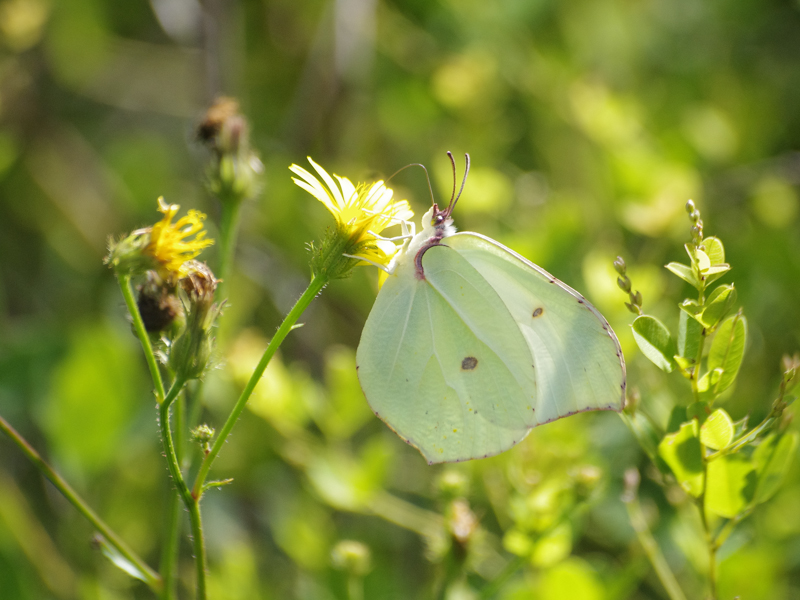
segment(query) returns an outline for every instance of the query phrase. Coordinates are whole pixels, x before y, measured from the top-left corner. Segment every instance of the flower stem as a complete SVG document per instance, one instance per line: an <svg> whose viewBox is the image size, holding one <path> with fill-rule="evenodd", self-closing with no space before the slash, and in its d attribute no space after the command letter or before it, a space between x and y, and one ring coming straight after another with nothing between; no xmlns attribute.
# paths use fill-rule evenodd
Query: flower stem
<svg viewBox="0 0 800 600"><path fill-rule="evenodd" d="M638 471L635 486L629 484L622 499L626 507L631 524L656 574L663 586L670 600L686 600L686 597L661 550L649 529L646 519L641 507L636 489L638 485Z"/></svg>
<svg viewBox="0 0 800 600"><path fill-rule="evenodd" d="M486 600L494 598L512 576L527 563L529 557L523 556L517 556L509 561L499 574L481 590L479 597L482 600Z"/></svg>
<svg viewBox="0 0 800 600"><path fill-rule="evenodd" d="M187 507L189 511L190 517L196 569L196 600L206 600L206 573L207 569L206 550L203 530L199 504L200 497L192 500Z"/></svg>
<svg viewBox="0 0 800 600"><path fill-rule="evenodd" d="M220 198L222 209L219 232L220 240L219 266L217 275L220 280L217 292L220 298L225 298L227 291L232 265L234 261L235 251L238 234L239 220L243 198L235 196L232 192Z"/></svg>
<svg viewBox="0 0 800 600"><path fill-rule="evenodd" d="M181 507L181 498L176 489L170 491L167 519L166 533L161 562L160 571L164 584L162 600L174 600L176 597L175 583L176 565L178 556L180 535Z"/></svg>
<svg viewBox="0 0 800 600"><path fill-rule="evenodd" d="M162 441L164 448L170 473L176 485L178 491L185 504L188 506L192 501L192 497L183 477L178 460L174 444L170 426L170 406L172 402L177 396L186 381L176 379L171 388L164 401L159 408L159 413L162 436Z"/></svg>
<svg viewBox="0 0 800 600"><path fill-rule="evenodd" d="M315 277L283 321L268 345L261 359L215 440L211 449L204 459L197 474L191 494L198 500L202 493L203 486L214 461L221 450L252 393L262 376L273 355L291 330L296 322L312 301L328 282L328 274L324 272Z"/></svg>
<svg viewBox="0 0 800 600"><path fill-rule="evenodd" d="M122 275L118 277L122 294L129 312L133 320L134 328L143 348L145 356L156 390L156 399L159 405L163 403L165 396L165 391L163 382L157 361L151 345L149 336L146 330L134 296L130 280L130 276Z"/></svg>
<svg viewBox="0 0 800 600"><path fill-rule="evenodd" d="M134 565L144 578L145 583L157 594L161 593L163 583L161 577L130 549L124 541L112 530L105 523L57 472L44 461L40 455L4 418L0 415L0 428L23 452L40 472L51 481L62 494L103 536L108 543L112 546L127 560Z"/></svg>

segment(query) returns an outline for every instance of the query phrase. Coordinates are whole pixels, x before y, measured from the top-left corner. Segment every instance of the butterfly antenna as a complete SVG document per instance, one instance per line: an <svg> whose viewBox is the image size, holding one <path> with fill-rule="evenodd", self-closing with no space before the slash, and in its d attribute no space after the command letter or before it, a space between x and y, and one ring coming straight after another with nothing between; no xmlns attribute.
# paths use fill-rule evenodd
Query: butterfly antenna
<svg viewBox="0 0 800 600"><path fill-rule="evenodd" d="M465 153L465 158L466 164L464 177L463 177L461 186L457 195L455 195L456 179L456 166L455 161L451 152L447 150L447 154L451 161L453 173L453 191L451 195L451 199L446 212L448 217L450 216L463 191L468 175L470 167L470 157L468 153Z"/></svg>
<svg viewBox="0 0 800 600"><path fill-rule="evenodd" d="M397 175L401 172L408 168L415 166L422 168L425 173L431 199L432 205L434 202L434 197L432 189L431 181L427 170L425 166L419 163L413 163L405 166L397 170L397 171L385 180L387 184Z"/></svg>

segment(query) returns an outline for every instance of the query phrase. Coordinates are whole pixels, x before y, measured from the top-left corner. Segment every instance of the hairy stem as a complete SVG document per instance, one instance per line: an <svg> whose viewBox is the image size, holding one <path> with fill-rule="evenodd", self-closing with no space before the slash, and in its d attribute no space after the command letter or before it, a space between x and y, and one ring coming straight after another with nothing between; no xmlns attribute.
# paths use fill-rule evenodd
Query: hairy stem
<svg viewBox="0 0 800 600"><path fill-rule="evenodd" d="M130 280L130 276L118 276L120 286L122 294L129 312L133 320L134 328L142 346L155 388L156 394L156 399L159 404L164 403L165 393L165 389L157 361L151 345L149 336L146 330L134 296Z"/></svg>
<svg viewBox="0 0 800 600"><path fill-rule="evenodd" d="M211 449L203 461L198 472L191 492L192 496L199 499L202 493L203 487L212 465L221 450L243 410L254 389L260 380L269 362L276 351L296 322L311 302L327 283L328 278L325 274L316 276L288 314L269 343L261 359L215 440Z"/></svg>
<svg viewBox="0 0 800 600"><path fill-rule="evenodd" d="M206 550L199 504L200 498L198 497L191 502L187 507L189 511L194 549L195 564L196 570L196 600L206 600L206 575L207 567Z"/></svg>

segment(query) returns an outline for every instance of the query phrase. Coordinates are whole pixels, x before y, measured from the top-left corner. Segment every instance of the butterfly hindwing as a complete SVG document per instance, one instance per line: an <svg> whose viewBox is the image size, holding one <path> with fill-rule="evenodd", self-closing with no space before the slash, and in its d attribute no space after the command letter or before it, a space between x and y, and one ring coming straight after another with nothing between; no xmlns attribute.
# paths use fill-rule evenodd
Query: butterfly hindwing
<svg viewBox="0 0 800 600"><path fill-rule="evenodd" d="M448 237L444 242L469 262L485 279L503 300L523 334L534 358L538 382L537 420L542 423L585 410L622 410L625 390L625 369L618 340L605 319L585 298L542 269L495 241L475 233L465 232Z"/></svg>

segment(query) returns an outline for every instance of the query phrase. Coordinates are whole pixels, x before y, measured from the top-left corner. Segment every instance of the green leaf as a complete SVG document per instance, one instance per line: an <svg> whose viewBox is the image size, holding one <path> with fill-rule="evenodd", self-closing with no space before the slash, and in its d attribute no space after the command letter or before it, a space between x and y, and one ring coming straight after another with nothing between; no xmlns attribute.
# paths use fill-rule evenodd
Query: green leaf
<svg viewBox="0 0 800 600"><path fill-rule="evenodd" d="M687 416L686 407L682 406L674 406L670 414L667 426L666 433L674 433L679 431L682 424L686 422Z"/></svg>
<svg viewBox="0 0 800 600"><path fill-rule="evenodd" d="M710 261L711 265L717 265L725 263L725 254L722 241L715 237L708 237L703 240L703 244L704 250Z"/></svg>
<svg viewBox="0 0 800 600"><path fill-rule="evenodd" d="M707 372L702 376L698 382L698 391L702 393L712 391L712 395L714 394L713 390L719 381L723 373L722 368L715 368L715 369Z"/></svg>
<svg viewBox="0 0 800 600"><path fill-rule="evenodd" d="M642 353L658 367L667 372L672 372L674 365L672 358L676 351L675 344L666 326L654 317L647 315L641 315L635 319L632 325L633 335Z"/></svg>
<svg viewBox="0 0 800 600"><path fill-rule="evenodd" d="M679 321L677 351L678 355L688 359L695 360L699 351L703 328L701 324L687 313L681 310Z"/></svg>
<svg viewBox="0 0 800 600"><path fill-rule="evenodd" d="M743 358L746 340L746 319L740 312L722 322L712 342L708 360L708 366L709 372L718 368L724 370L714 387L714 393L718 394L728 388L735 380Z"/></svg>
<svg viewBox="0 0 800 600"><path fill-rule="evenodd" d="M676 275L699 290L701 285L694 272L691 267L677 262L672 262L664 266L669 270Z"/></svg>
<svg viewBox="0 0 800 600"><path fill-rule="evenodd" d="M705 505L707 510L726 518L733 518L742 512L752 499L755 488L755 471L752 463L742 453L732 455L722 456L708 463L707 470L708 481L706 486Z"/></svg>
<svg viewBox="0 0 800 600"><path fill-rule="evenodd" d="M734 430L734 438L738 438L742 436L747 430L747 428L749 417L750 416L746 415L741 420L733 422Z"/></svg>
<svg viewBox="0 0 800 600"><path fill-rule="evenodd" d="M703 463L700 442L698 438L698 423L693 420L682 425L677 433L666 435L659 445L658 451L660 455L669 466L681 487L694 497L700 496L703 491Z"/></svg>
<svg viewBox="0 0 800 600"><path fill-rule="evenodd" d="M708 285L715 281L731 269L730 265L726 264L721 265L715 265L706 270L702 275L706 285Z"/></svg>
<svg viewBox="0 0 800 600"><path fill-rule="evenodd" d="M728 446L733 437L734 431L734 426L731 418L725 410L720 408L714 411L706 420L702 425L700 431L700 440L702 444L715 450L719 450Z"/></svg>
<svg viewBox="0 0 800 600"><path fill-rule="evenodd" d="M694 259L696 262L698 270L701 274L706 272L711 266L710 260L707 254L703 251L699 249L695 249L694 255Z"/></svg>
<svg viewBox="0 0 800 600"><path fill-rule="evenodd" d="M758 481L754 499L754 503L763 503L773 496L780 486L788 470L798 445L798 433L793 431L782 435L778 434L772 434L762 441L753 454L753 459L758 477Z"/></svg>
<svg viewBox="0 0 800 600"><path fill-rule="evenodd" d="M550 567L560 562L566 558L571 554L573 541L573 537L571 525L569 521L565 520L543 536L536 540L531 556L531 563L538 567Z"/></svg>
<svg viewBox="0 0 800 600"><path fill-rule="evenodd" d="M699 318L703 311L705 307L700 306L697 301L689 299L685 299L679 306L680 309L688 314L692 317L699 320Z"/></svg>
<svg viewBox="0 0 800 600"><path fill-rule="evenodd" d="M93 540L98 544L103 555L107 557L112 563L130 576L145 582L150 581L146 574L126 558L100 534L96 533Z"/></svg>
<svg viewBox="0 0 800 600"><path fill-rule="evenodd" d="M695 402L686 407L685 412L686 418L696 420L701 427L705 423L709 416L709 410L708 403L700 401L701 402Z"/></svg>
<svg viewBox="0 0 800 600"><path fill-rule="evenodd" d="M733 285L722 285L716 288L711 294L706 302L705 308L699 318L700 322L707 328L713 328L730 310L736 300L736 292Z"/></svg>

